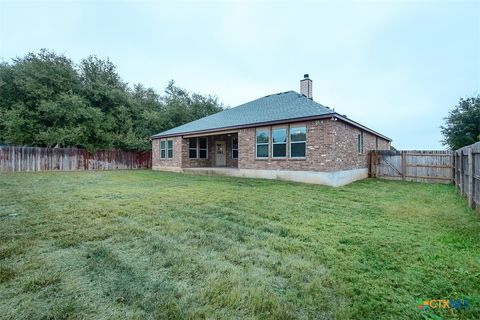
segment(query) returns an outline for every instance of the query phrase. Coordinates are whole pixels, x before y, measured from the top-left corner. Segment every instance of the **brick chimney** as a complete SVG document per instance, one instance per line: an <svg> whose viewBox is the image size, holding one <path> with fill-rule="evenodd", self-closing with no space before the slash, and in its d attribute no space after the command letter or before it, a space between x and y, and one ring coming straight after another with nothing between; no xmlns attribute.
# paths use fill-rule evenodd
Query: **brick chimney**
<svg viewBox="0 0 480 320"><path fill-rule="evenodd" d="M309 79L309 74L304 74L304 80L303 78L300 82L300 93L306 96L307 98L312 99L313 99L312 94L312 81L313 80Z"/></svg>

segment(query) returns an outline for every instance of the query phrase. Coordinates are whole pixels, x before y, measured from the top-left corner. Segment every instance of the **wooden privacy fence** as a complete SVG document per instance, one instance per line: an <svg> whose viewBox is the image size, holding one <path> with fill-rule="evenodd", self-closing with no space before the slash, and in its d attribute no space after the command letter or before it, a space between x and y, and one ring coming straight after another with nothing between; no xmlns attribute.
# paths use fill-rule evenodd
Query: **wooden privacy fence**
<svg viewBox="0 0 480 320"><path fill-rule="evenodd" d="M458 187L461 194L467 197L469 206L472 208L480 209L480 142L467 146L455 151L454 163L455 169L455 185Z"/></svg>
<svg viewBox="0 0 480 320"><path fill-rule="evenodd" d="M396 180L423 182L448 183L453 182L453 152L442 150L421 150L400 151L380 150L378 151L371 151L370 156L370 176L375 177Z"/></svg>
<svg viewBox="0 0 480 320"><path fill-rule="evenodd" d="M0 146L0 172L33 171L64 171L97 170L130 169L151 168L151 152L134 152L115 150L100 150L93 153L83 149L71 148L52 148L30 147L4 146Z"/></svg>

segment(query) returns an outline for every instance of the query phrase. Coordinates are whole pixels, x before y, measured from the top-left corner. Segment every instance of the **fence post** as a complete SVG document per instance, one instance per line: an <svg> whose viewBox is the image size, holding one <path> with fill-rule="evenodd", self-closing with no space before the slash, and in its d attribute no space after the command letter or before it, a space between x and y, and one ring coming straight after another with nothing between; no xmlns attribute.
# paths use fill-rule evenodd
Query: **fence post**
<svg viewBox="0 0 480 320"><path fill-rule="evenodd" d="M457 153L456 151L452 151L453 153L452 162L452 166L453 176L452 174L453 184L456 188L458 184L457 183Z"/></svg>
<svg viewBox="0 0 480 320"><path fill-rule="evenodd" d="M457 156L456 160L457 162L456 167L457 173L456 171L457 177L457 186L460 191L461 181L461 157L459 152L457 150Z"/></svg>
<svg viewBox="0 0 480 320"><path fill-rule="evenodd" d="M405 181L406 179L406 167L407 169L406 162L406 151L402 151L402 158L401 156L402 162L402 180Z"/></svg>
<svg viewBox="0 0 480 320"><path fill-rule="evenodd" d="M457 187L460 191L460 184L461 186L460 180L460 162L461 164L459 153L460 152L456 151L456 164L455 168L456 172L456 181Z"/></svg>
<svg viewBox="0 0 480 320"><path fill-rule="evenodd" d="M370 151L370 164L369 173L369 177L374 178L376 178L376 167L375 163L376 157L376 151Z"/></svg>
<svg viewBox="0 0 480 320"><path fill-rule="evenodd" d="M468 149L468 196L467 194L468 199L468 203L469 207L474 208L474 189L473 191L474 185L474 177L473 166L474 162L473 161L473 156L472 149L470 146Z"/></svg>
<svg viewBox="0 0 480 320"><path fill-rule="evenodd" d="M460 194L463 195L464 193L464 187L463 189L464 183L464 176L463 159L463 150L460 150L459 153L459 168L460 174L459 174Z"/></svg>
<svg viewBox="0 0 480 320"><path fill-rule="evenodd" d="M16 148L14 147L11 148L12 155L11 160L12 158L12 171L15 172L16 156Z"/></svg>

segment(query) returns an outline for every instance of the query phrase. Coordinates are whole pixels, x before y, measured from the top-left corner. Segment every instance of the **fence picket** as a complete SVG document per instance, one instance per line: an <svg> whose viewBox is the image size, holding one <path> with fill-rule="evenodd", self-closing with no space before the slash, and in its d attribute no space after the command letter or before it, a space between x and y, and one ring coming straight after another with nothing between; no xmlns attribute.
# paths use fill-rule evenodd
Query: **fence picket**
<svg viewBox="0 0 480 320"><path fill-rule="evenodd" d="M468 204L471 208L475 208L480 211L480 142L461 148L455 152L457 158L455 162L455 167L454 169L456 178L455 183L459 189L459 192L467 197Z"/></svg>
<svg viewBox="0 0 480 320"><path fill-rule="evenodd" d="M100 150L93 153L83 149L71 148L51 148L29 147L5 146L0 146L0 172L33 171L63 171L100 170L123 169L151 168L151 152L137 152L113 150Z"/></svg>
<svg viewBox="0 0 480 320"><path fill-rule="evenodd" d="M453 182L454 178L453 171L453 167L454 153L443 150L432 150L428 151L422 150L397 151L381 150L376 151L371 151L371 163L370 168L374 168L376 172L371 172L370 176L388 179L423 182L441 182L446 183Z"/></svg>

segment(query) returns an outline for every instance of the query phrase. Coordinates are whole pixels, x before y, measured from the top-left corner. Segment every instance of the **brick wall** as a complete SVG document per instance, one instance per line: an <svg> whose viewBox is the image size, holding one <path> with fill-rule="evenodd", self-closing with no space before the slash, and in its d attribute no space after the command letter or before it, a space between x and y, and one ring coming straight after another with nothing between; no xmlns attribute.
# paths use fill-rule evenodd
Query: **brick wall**
<svg viewBox="0 0 480 320"><path fill-rule="evenodd" d="M268 169L318 171L334 171L345 170L368 167L368 150L375 150L375 136L363 130L364 150L363 154L359 154L357 148L357 137L361 130L349 124L339 121L334 121L330 119L323 119L298 123L294 125L305 124L307 129L307 144L306 157L303 159L280 159L272 158L271 145L268 159L256 159L255 154L256 133L256 128L250 128L239 130L239 168L246 169ZM389 144L387 140L378 138L378 149L389 149ZM261 128L266 128L270 130L276 126L267 126ZM289 153L289 145L287 142L287 156ZM288 125L286 125L288 132Z"/></svg>
<svg viewBox="0 0 480 320"><path fill-rule="evenodd" d="M166 139L156 139L152 141L152 168L161 167L174 167L181 168L182 164L182 139L179 135L178 137L174 137ZM166 158L161 160L160 156L160 140L168 141L166 140L173 140L173 158L171 159Z"/></svg>
<svg viewBox="0 0 480 320"><path fill-rule="evenodd" d="M275 126L268 126L262 127L270 130L276 127L286 127L288 133L290 125L305 125L307 130L307 144L306 157L301 159L293 159L289 158L281 159L272 158L272 146L270 142L269 159L256 159L255 155L256 145L256 128L247 128L238 130L239 160L231 158L231 142L232 135L223 134L208 137L208 159L189 159L189 149L188 140L181 137L174 137L174 159L160 159L159 149L160 139L153 140L153 158L152 167L215 167L215 141L226 141L226 166L244 169L262 169L308 171L323 171L328 172L361 168L368 168L368 151L376 149L376 138L378 142L378 150L385 150L390 148L390 142L363 130L363 141L364 148L363 153L359 153L357 147L357 139L362 130L340 120L322 119ZM289 146L287 142L287 156L289 153Z"/></svg>
<svg viewBox="0 0 480 320"><path fill-rule="evenodd" d="M293 159L289 158L281 159L272 158L271 145L268 159L256 159L255 155L256 133L256 128L250 128L239 130L239 168L246 169L271 169L294 170L301 170L330 171L331 166L333 159L332 155L333 143L331 132L333 128L330 120L317 120L297 123L293 123L296 125L305 125L307 130L307 144L306 157L303 159ZM282 125L280 126L273 126L261 127L271 129L277 127L287 127L287 137L289 130L289 125ZM288 142L287 144L287 156L290 152Z"/></svg>
<svg viewBox="0 0 480 320"><path fill-rule="evenodd" d="M191 159L189 157L189 138L183 139L182 150L182 160L183 158L182 166L186 168L203 167L211 167L215 166L215 141L224 141L226 148L226 167L237 167L238 163L237 159L232 159L232 137L234 134L229 135L223 134L224 135L207 136L208 159L199 159L195 158Z"/></svg>
<svg viewBox="0 0 480 320"><path fill-rule="evenodd" d="M210 152L211 146L211 142L209 138L207 143L208 153L208 159L202 159L198 158L192 159L189 158L189 139L181 139L183 140L182 147L182 167L208 167L212 166L212 159L214 160L211 153Z"/></svg>
<svg viewBox="0 0 480 320"><path fill-rule="evenodd" d="M226 167L238 167L238 159L232 159L232 138L235 134L230 135L225 134L223 135L207 136L208 142L208 158L206 159L195 158L191 159L189 157L189 142L188 138L184 139L180 136L166 139L156 139L152 141L152 167L176 167L180 168L209 167L215 166L215 141L224 141L226 146ZM160 159L160 140L166 140L173 139L174 146L173 159Z"/></svg>
<svg viewBox="0 0 480 320"><path fill-rule="evenodd" d="M376 139L378 139L378 150L386 150L390 148L389 142L368 132L341 121L332 121L334 125L333 135L335 148L335 159L333 169L334 171L342 170L346 170L360 168L367 168L369 159L369 150L376 150ZM359 153L357 145L358 134L362 133L363 131L363 153Z"/></svg>

